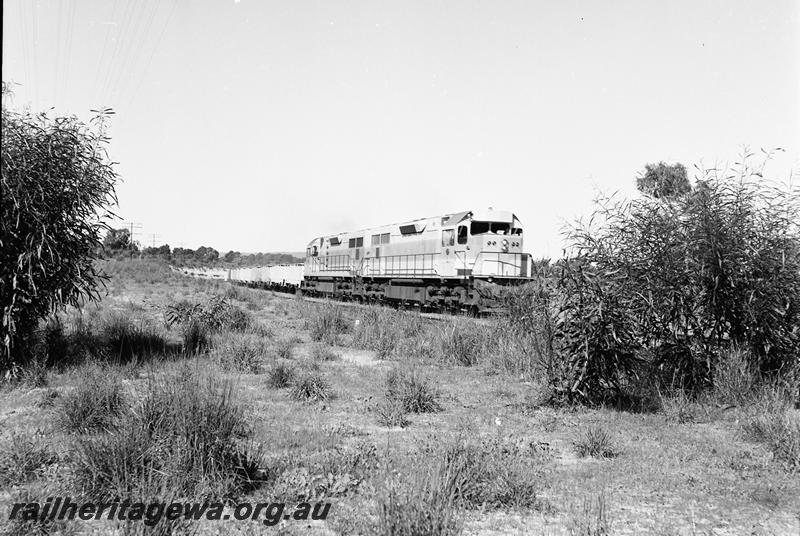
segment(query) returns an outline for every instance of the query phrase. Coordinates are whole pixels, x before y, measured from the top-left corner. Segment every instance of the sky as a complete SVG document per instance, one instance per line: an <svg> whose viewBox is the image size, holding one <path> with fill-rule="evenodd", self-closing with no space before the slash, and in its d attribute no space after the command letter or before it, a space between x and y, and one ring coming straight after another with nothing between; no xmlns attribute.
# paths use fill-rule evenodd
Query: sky
<svg viewBox="0 0 800 536"><path fill-rule="evenodd" d="M222 251L301 251L316 236L484 207L514 211L525 227L525 249L536 257L560 255L563 225L589 212L598 192L635 195L635 177L647 163L660 161L709 166L735 162L744 148L783 148L768 168L768 177L783 181L800 172L800 1L618 1L612 2L460 1L72 0L4 0L3 9L2 79L15 84L12 106L89 119L92 108L113 107L109 151L123 182L117 187L119 223L138 222L136 240L195 248L203 244Z"/></svg>

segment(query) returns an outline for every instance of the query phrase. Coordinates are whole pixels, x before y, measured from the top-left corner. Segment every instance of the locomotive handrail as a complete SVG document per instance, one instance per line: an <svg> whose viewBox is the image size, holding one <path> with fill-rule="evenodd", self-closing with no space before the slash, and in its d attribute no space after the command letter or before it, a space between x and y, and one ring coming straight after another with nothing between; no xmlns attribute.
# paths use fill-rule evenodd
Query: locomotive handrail
<svg viewBox="0 0 800 536"><path fill-rule="evenodd" d="M432 276L436 277L439 275L434 265L434 261L437 253L421 253L419 254L406 254L367 258L362 259L359 269L359 275L364 276L402 275L419 276Z"/></svg>

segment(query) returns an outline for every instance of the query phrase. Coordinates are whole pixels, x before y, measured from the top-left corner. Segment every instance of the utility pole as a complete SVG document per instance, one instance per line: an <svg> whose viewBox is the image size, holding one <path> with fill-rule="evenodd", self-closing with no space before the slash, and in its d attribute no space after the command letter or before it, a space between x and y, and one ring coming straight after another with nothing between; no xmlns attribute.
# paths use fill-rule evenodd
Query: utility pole
<svg viewBox="0 0 800 536"><path fill-rule="evenodd" d="M161 238L160 235L153 233L151 234L152 242L152 247L155 248L156 242L156 240Z"/></svg>
<svg viewBox="0 0 800 536"><path fill-rule="evenodd" d="M140 229L144 226L138 222L129 222L124 225L129 229L129 238L131 249L134 244L134 236L140 234L134 230Z"/></svg>

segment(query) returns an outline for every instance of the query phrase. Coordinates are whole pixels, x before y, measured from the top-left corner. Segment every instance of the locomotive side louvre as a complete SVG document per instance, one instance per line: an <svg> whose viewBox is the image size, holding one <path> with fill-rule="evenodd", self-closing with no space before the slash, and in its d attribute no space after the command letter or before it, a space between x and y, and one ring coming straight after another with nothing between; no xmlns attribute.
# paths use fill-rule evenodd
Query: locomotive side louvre
<svg viewBox="0 0 800 536"><path fill-rule="evenodd" d="M523 281L530 277L530 256L523 251L521 222L510 212L489 210L469 211L316 238L308 244L301 288L306 292L360 299L372 299L411 302L439 307L455 307L480 308L486 305L483 289L489 286L511 284Z"/></svg>

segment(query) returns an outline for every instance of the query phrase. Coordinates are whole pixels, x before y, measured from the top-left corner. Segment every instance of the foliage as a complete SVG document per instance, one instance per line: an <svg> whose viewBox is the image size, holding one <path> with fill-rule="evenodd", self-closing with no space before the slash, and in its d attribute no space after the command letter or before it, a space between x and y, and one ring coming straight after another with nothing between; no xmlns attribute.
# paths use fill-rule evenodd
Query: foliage
<svg viewBox="0 0 800 536"><path fill-rule="evenodd" d="M84 300L99 298L98 285L103 278L93 260L101 245L101 233L107 226L108 208L116 202L114 188L118 178L105 152L109 138L104 135L103 122L105 115L114 113L108 110L93 119L94 129L73 117L50 117L45 113L16 112L6 107L5 100L2 109L2 191L0 197L0 270L1 274L0 303L2 307L0 373L8 373L25 360L26 343L39 320L66 305L80 305Z"/></svg>
<svg viewBox="0 0 800 536"><path fill-rule="evenodd" d="M164 313L165 321L168 327L176 325L181 327L183 335L185 352L197 352L208 346L209 334L225 329L244 331L251 323L250 316L244 311L229 302L224 298L219 296L213 296L204 302L198 302L180 301L167 306Z"/></svg>
<svg viewBox="0 0 800 536"><path fill-rule="evenodd" d="M595 402L619 394L623 383L639 370L640 356L661 373L661 382L695 391L711 385L721 363L735 346L744 353L754 374L791 374L798 366L800 343L800 260L800 195L797 189L773 186L763 180L763 165L755 166L749 153L733 170L702 170L693 191L678 197L642 197L627 201L603 198L588 223L576 225L568 234L571 256L560 264L559 290L563 296L556 333L557 346L567 355L568 366L557 387L569 398Z"/></svg>
<svg viewBox="0 0 800 536"><path fill-rule="evenodd" d="M103 240L103 247L107 250L122 250L137 249L131 239L130 230L123 228L118 229L109 229Z"/></svg>
<svg viewBox="0 0 800 536"><path fill-rule="evenodd" d="M661 199L676 198L687 193L691 190L691 186L687 176L687 170L682 164L678 163L673 165L669 165L663 162L656 164L646 164L644 172L637 177L636 181L637 187L642 193L657 199Z"/></svg>

